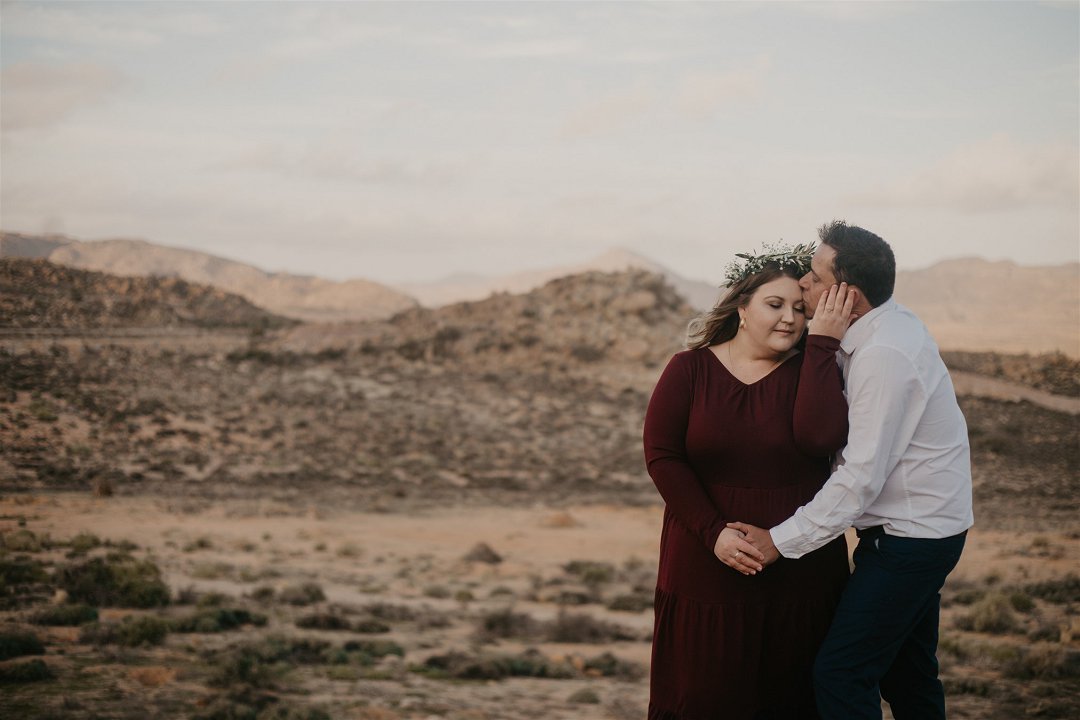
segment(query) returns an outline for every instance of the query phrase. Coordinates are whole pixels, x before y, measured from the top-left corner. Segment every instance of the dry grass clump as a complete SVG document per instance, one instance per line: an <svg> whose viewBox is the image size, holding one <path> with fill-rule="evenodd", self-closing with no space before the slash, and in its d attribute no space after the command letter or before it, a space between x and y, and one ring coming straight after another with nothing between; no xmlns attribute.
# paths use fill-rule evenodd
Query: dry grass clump
<svg viewBox="0 0 1080 720"><path fill-rule="evenodd" d="M43 655L45 651L43 643L34 633L25 631L0 632L0 661L22 656L35 655Z"/></svg>
<svg viewBox="0 0 1080 720"><path fill-rule="evenodd" d="M651 610L654 606L654 593L634 593L628 594L618 595L609 602L607 606L609 610L635 613L639 613L647 610Z"/></svg>
<svg viewBox="0 0 1080 720"><path fill-rule="evenodd" d="M1062 578L1027 585L1024 589L1026 593L1036 598L1057 604L1074 603L1080 603L1080 576L1071 573Z"/></svg>
<svg viewBox="0 0 1080 720"><path fill-rule="evenodd" d="M325 601L327 597L319 584L312 582L308 582L298 585L290 586L283 589L277 596L279 601L296 606L304 606Z"/></svg>
<svg viewBox="0 0 1080 720"><path fill-rule="evenodd" d="M456 651L428 658L423 665L412 668L416 672L438 679L485 680L497 680L509 677L526 677L560 679L569 679L577 676L577 672L571 664L565 661L552 661L535 649L529 649L517 655L479 656L472 656Z"/></svg>
<svg viewBox="0 0 1080 720"><path fill-rule="evenodd" d="M583 688L570 695L567 699L568 702L576 704L599 704L601 700L598 694L593 690L589 688Z"/></svg>
<svg viewBox="0 0 1080 720"><path fill-rule="evenodd" d="M474 636L478 642L489 643L498 639L521 638L531 638L539 636L543 625L527 614L514 612L512 606L483 614L478 621Z"/></svg>
<svg viewBox="0 0 1080 720"><path fill-rule="evenodd" d="M1005 664L1003 671L1007 677L1023 680L1038 679L1051 680L1080 677L1080 653L1074 651L1070 652L1059 644L1047 643L1039 643L1031 647L1023 649L1018 655Z"/></svg>
<svg viewBox="0 0 1080 720"><path fill-rule="evenodd" d="M85 627L80 636L81 642L99 645L118 645L126 647L154 646L163 644L171 626L167 620L152 616L128 617L121 622L114 624L104 624L96 623Z"/></svg>
<svg viewBox="0 0 1080 720"><path fill-rule="evenodd" d="M159 666L136 667L129 671L128 676L146 687L159 687L175 680L178 673L177 669Z"/></svg>
<svg viewBox="0 0 1080 720"><path fill-rule="evenodd" d="M587 675L610 677L631 681L638 680L644 676L644 668L637 663L621 660L608 651L584 662L584 670Z"/></svg>
<svg viewBox="0 0 1080 720"><path fill-rule="evenodd" d="M267 625L267 616L258 613L254 613L242 608L220 608L206 607L188 616L174 619L170 622L170 630L179 633L212 633L223 632L239 628L244 625L253 625L259 627Z"/></svg>
<svg viewBox="0 0 1080 720"><path fill-rule="evenodd" d="M569 574L577 576L581 582L589 586L595 586L612 582L616 576L616 570L612 563L581 560L574 560L562 567Z"/></svg>
<svg viewBox="0 0 1080 720"><path fill-rule="evenodd" d="M21 684L52 679L55 675L44 661L36 658L28 661L0 666L0 685L9 684Z"/></svg>
<svg viewBox="0 0 1080 720"><path fill-rule="evenodd" d="M139 561L126 554L114 553L105 558L94 558L84 563L60 568L56 576L57 582L68 594L70 600L100 607L125 607L144 608L168 605L170 598L169 589L162 580L159 568L149 560Z"/></svg>
<svg viewBox="0 0 1080 720"><path fill-rule="evenodd" d="M98 621L98 610L85 604L69 604L49 607L38 611L31 616L29 620L32 624L47 626L59 626L72 627Z"/></svg>
<svg viewBox="0 0 1080 720"><path fill-rule="evenodd" d="M32 531L23 528L2 535L2 543L3 547L12 552L39 552L43 550L43 547L48 545L47 540L44 544Z"/></svg>
<svg viewBox="0 0 1080 720"><path fill-rule="evenodd" d="M343 617L339 614L331 612L318 612L305 615L300 617L295 621L295 625L300 628L336 631L351 629L351 624L348 619Z"/></svg>
<svg viewBox="0 0 1080 720"><path fill-rule="evenodd" d="M580 614L560 612L556 620L549 625L546 630L546 637L551 642L596 644L617 641L631 641L641 639L635 631L620 625L600 620L586 614Z"/></svg>
<svg viewBox="0 0 1080 720"><path fill-rule="evenodd" d="M475 545L463 558L466 562L480 562L490 564L497 564L502 562L503 558L486 543L480 542Z"/></svg>
<svg viewBox="0 0 1080 720"><path fill-rule="evenodd" d="M986 595L971 606L970 612L956 619L956 627L963 630L985 633L998 634L1014 632L1021 628L1014 614L1012 604L1007 596L997 591Z"/></svg>

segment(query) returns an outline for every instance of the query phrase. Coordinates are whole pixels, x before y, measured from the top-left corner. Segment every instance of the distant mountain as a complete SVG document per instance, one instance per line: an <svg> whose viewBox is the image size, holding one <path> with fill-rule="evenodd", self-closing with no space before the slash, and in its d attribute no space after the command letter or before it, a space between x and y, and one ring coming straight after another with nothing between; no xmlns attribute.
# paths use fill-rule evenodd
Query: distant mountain
<svg viewBox="0 0 1080 720"><path fill-rule="evenodd" d="M987 261L976 257L941 261L926 269L898 272L895 294L899 302L913 310L928 326L941 348L949 350L989 351L1001 353L1037 353L1060 352L1080 358L1080 262L1053 266L1023 267L1011 261Z"/></svg>
<svg viewBox="0 0 1080 720"><path fill-rule="evenodd" d="M285 327L296 322L266 312L241 297L210 286L194 284L175 278L148 277L123 277L58 265L42 258L0 258L0 328L72 329L189 327L266 329Z"/></svg>
<svg viewBox="0 0 1080 720"><path fill-rule="evenodd" d="M425 307L438 307L467 300L480 300L499 292L515 294L524 293L542 286L552 279L589 272L619 272L627 270L642 270L661 275L695 308L704 309L713 307L720 289L708 283L687 279L650 259L623 248L614 248L585 262L497 276L487 276L472 274L458 274L435 282L398 285L399 289L414 297Z"/></svg>
<svg viewBox="0 0 1080 720"><path fill-rule="evenodd" d="M130 276L179 277L191 282L208 284L242 296L259 306L280 315L310 321L328 321L380 319L417 305L413 299L392 288L370 281L357 279L340 282L309 276L265 272L253 266L196 251L162 246L139 240L111 240L82 242L59 236L38 237L3 232L0 236L0 256L46 257L53 262L72 267Z"/></svg>

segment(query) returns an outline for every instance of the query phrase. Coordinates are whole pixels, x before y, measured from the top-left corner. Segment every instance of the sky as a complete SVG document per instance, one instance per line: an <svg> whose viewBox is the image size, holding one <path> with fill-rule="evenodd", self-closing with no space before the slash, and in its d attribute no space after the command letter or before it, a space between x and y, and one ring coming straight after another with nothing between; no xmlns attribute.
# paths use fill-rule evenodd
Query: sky
<svg viewBox="0 0 1080 720"><path fill-rule="evenodd" d="M1080 2L602 3L570 2L133 2L2 2L0 9L0 225L5 231L66 234L79 239L138 238L248 262L266 270L397 283L428 281L459 273L498 274L581 261L617 246L641 253L687 277L718 282L732 255L773 241L814 241L818 225L838 217L867 228L891 242L901 268L920 268L946 258L976 256L1033 265L1080 261Z"/></svg>

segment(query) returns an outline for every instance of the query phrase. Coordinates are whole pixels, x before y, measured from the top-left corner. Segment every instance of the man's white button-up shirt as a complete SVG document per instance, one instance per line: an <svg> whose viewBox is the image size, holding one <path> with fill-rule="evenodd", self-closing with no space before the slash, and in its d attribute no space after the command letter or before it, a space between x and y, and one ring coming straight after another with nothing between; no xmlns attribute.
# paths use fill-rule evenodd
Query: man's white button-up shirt
<svg viewBox="0 0 1080 720"><path fill-rule="evenodd" d="M914 314L891 299L856 321L846 332L836 357L843 371L849 407L849 436L834 473L811 501L769 532L782 556L795 559L827 543L851 526L859 529L881 525L888 535L919 538L947 538L973 526L970 455L966 423L958 405L950 376L927 329Z"/></svg>

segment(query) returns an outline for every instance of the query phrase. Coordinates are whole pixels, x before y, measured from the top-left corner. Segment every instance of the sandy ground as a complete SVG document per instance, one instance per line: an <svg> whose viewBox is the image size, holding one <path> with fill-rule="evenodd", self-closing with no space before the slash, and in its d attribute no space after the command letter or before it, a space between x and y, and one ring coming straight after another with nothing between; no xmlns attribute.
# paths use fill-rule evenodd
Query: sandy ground
<svg viewBox="0 0 1080 720"><path fill-rule="evenodd" d="M582 506L568 509L471 507L410 515L336 512L332 509L287 507L275 502L186 505L179 500L138 497L94 498L72 495L10 496L0 500L0 530L13 531L21 518L29 530L61 540L86 531L108 540L134 542L161 567L171 588L221 592L240 599L258 585L280 587L313 580L325 590L328 604L356 608L372 602L389 602L448 613L455 622L437 631L395 628L392 638L407 648L411 663L450 648L469 648L477 615L511 604L515 610L545 621L557 616L559 605L535 591L553 578L565 577L564 565L573 560L589 560L653 572L662 516L661 507ZM303 681L308 702L355 703L344 716L360 718L445 717L473 720L484 718L642 718L648 695L647 680L621 681L606 678L563 680L516 679L475 683L439 681L406 673L393 682L359 679L345 685L308 672ZM1022 535L975 528L951 583L1011 585L1062 577L1080 567L1080 536L1070 531ZM600 603L572 608L635 630L641 639L594 646L529 642L550 657L589 657L605 651L647 667L652 612L613 612ZM950 701L952 718L991 717L988 699L965 695ZM164 674L155 692L204 690L182 669ZM481 541L504 558L500 563L467 562L462 558ZM1062 615L1064 646L1079 649L1080 627L1072 615ZM568 702L569 696L583 688L595 692L599 703L587 706ZM505 639L497 644L500 651L521 652L527 644ZM944 611L942 625L947 628L959 607ZM138 683L128 682L130 693L146 692ZM67 629L55 629L56 637L75 638ZM104 618L115 619L126 611L106 611ZM471 598L454 597L466 590Z"/></svg>

